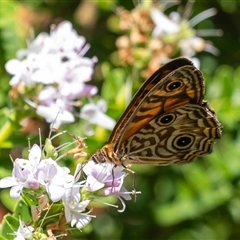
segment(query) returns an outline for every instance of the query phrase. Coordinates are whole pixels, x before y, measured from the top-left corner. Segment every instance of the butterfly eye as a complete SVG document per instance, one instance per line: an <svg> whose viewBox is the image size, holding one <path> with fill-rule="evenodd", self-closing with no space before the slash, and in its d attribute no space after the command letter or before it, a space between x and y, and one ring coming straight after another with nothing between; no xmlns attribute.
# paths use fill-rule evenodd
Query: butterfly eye
<svg viewBox="0 0 240 240"><path fill-rule="evenodd" d="M167 85L167 89L168 91L172 91L177 89L181 87L182 86L182 82L178 81L173 81L175 82L171 82L171 83Z"/></svg>
<svg viewBox="0 0 240 240"><path fill-rule="evenodd" d="M194 136L193 136L189 134L183 134L181 135L176 137L173 142L173 146L179 150L182 150L190 148L194 141Z"/></svg>
<svg viewBox="0 0 240 240"><path fill-rule="evenodd" d="M176 118L174 114L168 114L166 115L165 115L159 119L159 123L162 125L166 125L167 126L171 124L173 121L174 123L175 118Z"/></svg>

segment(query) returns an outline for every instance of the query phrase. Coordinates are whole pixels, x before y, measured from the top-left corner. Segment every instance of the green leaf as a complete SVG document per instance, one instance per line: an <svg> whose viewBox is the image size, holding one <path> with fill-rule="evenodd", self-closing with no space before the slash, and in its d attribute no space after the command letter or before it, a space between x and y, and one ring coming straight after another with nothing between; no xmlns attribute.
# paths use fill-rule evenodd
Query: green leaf
<svg viewBox="0 0 240 240"><path fill-rule="evenodd" d="M103 10L106 11L112 11L113 7L115 7L115 6L117 2L116 0L106 1L98 0L94 2L98 7L98 8Z"/></svg>
<svg viewBox="0 0 240 240"><path fill-rule="evenodd" d="M23 222L27 222L32 220L32 219L29 206L22 200L20 200L16 205L15 210L14 208L13 217L14 215L17 219L20 215L20 217Z"/></svg>
<svg viewBox="0 0 240 240"><path fill-rule="evenodd" d="M234 69L230 66L226 65L222 65L218 67L214 75L213 80L211 83L212 84L208 86L208 96L210 96L212 98L219 98L230 97L234 89L233 87L233 83Z"/></svg>
<svg viewBox="0 0 240 240"><path fill-rule="evenodd" d="M123 86L126 80L126 75L123 69L119 68L112 69L112 67L107 63L103 63L102 67L102 71L104 76L104 81L102 87L102 92L101 90L102 96L106 101L110 101L111 102L115 100L116 96L119 92L120 90Z"/></svg>
<svg viewBox="0 0 240 240"><path fill-rule="evenodd" d="M19 225L19 221L18 217L13 216L9 214L8 214L4 216L2 223L1 231L1 235L2 239L6 239L9 240L14 239L14 235L11 235L18 229Z"/></svg>
<svg viewBox="0 0 240 240"><path fill-rule="evenodd" d="M2 190L1 190L0 194L0 198L2 203L9 211L13 212L14 208L16 205L16 200L12 199L9 195L9 189L4 189Z"/></svg>

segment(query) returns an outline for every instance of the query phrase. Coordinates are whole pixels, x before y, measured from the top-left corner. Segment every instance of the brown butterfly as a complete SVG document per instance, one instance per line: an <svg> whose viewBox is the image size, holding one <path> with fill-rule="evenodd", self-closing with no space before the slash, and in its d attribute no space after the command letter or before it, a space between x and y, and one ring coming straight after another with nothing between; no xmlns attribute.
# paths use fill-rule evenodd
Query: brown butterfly
<svg viewBox="0 0 240 240"><path fill-rule="evenodd" d="M221 138L221 124L217 119L214 111L210 109L207 102L203 100L204 96L204 79L201 71L196 68L191 61L182 57L174 60L166 64L159 69L142 85L117 123L106 145L95 153L92 158L96 163L110 162L116 165L126 167L132 164L166 165L191 162L197 157L212 152L214 140Z"/></svg>

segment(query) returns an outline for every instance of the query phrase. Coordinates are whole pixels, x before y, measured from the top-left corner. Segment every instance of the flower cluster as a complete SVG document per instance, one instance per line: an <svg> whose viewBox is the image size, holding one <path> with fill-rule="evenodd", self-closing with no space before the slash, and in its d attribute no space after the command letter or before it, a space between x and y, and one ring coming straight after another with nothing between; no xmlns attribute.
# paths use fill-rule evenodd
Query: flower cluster
<svg viewBox="0 0 240 240"><path fill-rule="evenodd" d="M14 161L13 166L12 176L4 178L0 180L0 188L4 188L11 187L10 196L15 199L23 198L26 202L30 202L33 223L32 226L27 226L20 220L19 230L15 232L16 236L22 235L23 237L27 234L28 238L33 237L35 233L39 235L39 226L42 230L40 232L59 222L65 222L66 226L62 226L62 230L57 232L65 235L67 227L67 223L80 230L90 222L94 216L90 214L91 210L91 203L95 201L99 201L103 202L102 198L112 195L118 198L122 203L123 208L118 211L125 211L125 204L123 200L130 200L132 192L128 192L123 186L124 179L127 174L123 171L124 167L114 167L114 165L109 163L97 164L90 159L85 165L77 164L74 175L70 175L70 170L66 167L61 167L57 161L59 158L57 153L52 146L48 138L43 150L35 143L29 151L28 159L19 158ZM55 220L45 226L44 219L50 218ZM54 205L60 206L60 211L54 212ZM51 215L58 215L57 219L51 217ZM46 213L43 218L42 212ZM83 150L79 148L79 151Z"/></svg>
<svg viewBox="0 0 240 240"><path fill-rule="evenodd" d="M96 57L91 58L83 57L89 48L89 44L86 44L86 40L83 36L79 36L76 31L72 28L72 24L68 21L64 21L57 26L53 26L49 34L45 33L41 33L34 39L28 42L28 48L17 51L17 59L13 59L7 62L5 67L8 72L13 75L10 84L12 86L11 95L13 99L19 102L19 95L23 96L25 102L35 108L38 115L46 119L47 123L52 123L55 119L54 126L58 127L63 123L73 123L75 115L81 115L78 113L74 114L75 107L79 107L81 103L78 98L87 97L93 97L98 91L97 87L86 83L91 80L94 65L97 61ZM113 120L108 118L110 124L106 124L108 129L112 129L114 124ZM93 111L99 112L99 108L96 106ZM81 114L85 116L85 110ZM96 122L101 124L101 121Z"/></svg>
<svg viewBox="0 0 240 240"><path fill-rule="evenodd" d="M220 34L220 31L211 30L207 31L197 31L192 28L201 21L216 14L216 10L212 8L205 11L193 18L187 21L187 14L183 13L171 12L168 17L164 12L168 6L168 3L163 6L153 5L150 0L148 3L144 2L140 3L133 10L129 11L121 8L118 12L120 20L119 29L127 33L119 37L116 42L120 59L125 65L136 66L143 70L143 77L147 78L161 66L166 60L175 56L179 55L191 58L198 52L205 50L217 54L217 49L212 46L213 45L199 36L205 34L213 35ZM191 12L191 6L188 7L185 12ZM199 63L197 58L195 63Z"/></svg>

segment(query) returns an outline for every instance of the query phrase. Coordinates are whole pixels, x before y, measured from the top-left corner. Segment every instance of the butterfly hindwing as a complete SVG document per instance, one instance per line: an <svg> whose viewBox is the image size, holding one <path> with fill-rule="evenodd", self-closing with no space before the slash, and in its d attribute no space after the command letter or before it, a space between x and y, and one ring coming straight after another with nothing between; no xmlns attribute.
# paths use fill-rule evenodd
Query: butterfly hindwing
<svg viewBox="0 0 240 240"><path fill-rule="evenodd" d="M214 143L214 139L220 138L221 132L221 125L215 117L215 114L209 109L207 105L201 106L190 104L181 106L164 114L160 114L147 124L138 132L125 141L122 145L119 151L121 155L129 156L128 157L131 163L139 163L143 162L155 165L166 165L180 163L190 162L197 156L203 155L211 152Z"/></svg>

